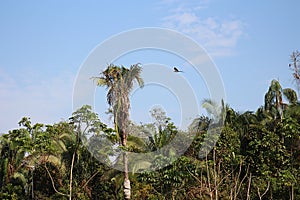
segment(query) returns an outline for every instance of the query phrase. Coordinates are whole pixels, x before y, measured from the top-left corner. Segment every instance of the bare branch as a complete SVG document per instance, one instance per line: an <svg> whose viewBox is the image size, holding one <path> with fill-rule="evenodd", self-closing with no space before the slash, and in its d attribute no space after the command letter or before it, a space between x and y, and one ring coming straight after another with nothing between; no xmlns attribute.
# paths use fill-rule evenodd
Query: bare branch
<svg viewBox="0 0 300 200"><path fill-rule="evenodd" d="M262 195L260 195L259 187L258 189L257 187L258 191L258 195L260 199L261 200L264 195L268 192L270 184L270 181L268 181L268 184L266 189Z"/></svg>
<svg viewBox="0 0 300 200"><path fill-rule="evenodd" d="M52 186L55 192L61 195L65 196L69 196L70 195L66 194L60 192L56 189L54 181L51 174L50 173L46 165L46 163L44 166L51 180Z"/></svg>

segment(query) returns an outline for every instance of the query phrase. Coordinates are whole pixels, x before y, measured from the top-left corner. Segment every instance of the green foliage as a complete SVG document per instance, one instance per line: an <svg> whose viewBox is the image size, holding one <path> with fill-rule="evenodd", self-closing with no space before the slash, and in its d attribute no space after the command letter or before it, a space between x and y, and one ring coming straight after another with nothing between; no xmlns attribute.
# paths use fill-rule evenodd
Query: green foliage
<svg viewBox="0 0 300 200"><path fill-rule="evenodd" d="M152 162L138 162L129 157L128 165L134 172L129 174L131 185L132 199L228 199L232 200L247 199L291 199L295 200L300 198L300 105L297 99L296 92L288 88L283 89L278 81L273 80L265 96L265 104L258 108L256 112L248 111L240 113L226 105L216 107L212 101L206 100L204 105L211 113L213 118L202 116L195 119L189 127L188 132L180 131L162 109L157 108L151 111L154 122L138 126L128 122L128 129L127 145L121 148L118 147L120 139L118 132L100 121L97 114L93 112L91 106L86 105L75 111L67 122L61 122L52 125L32 124L29 118L23 117L19 123L20 127L0 136L0 199L14 200L29 199L69 199L69 193L74 199L124 199L123 186L124 174L99 162L104 161L109 165L119 165L123 166L121 150L138 153L144 153L154 151L159 153L152 158ZM189 137L195 138L192 143L182 156L176 159L174 149L165 147L169 144L176 145L177 150L182 148ZM213 146L206 156L199 156L200 149L208 149ZM129 69L110 67L112 71L117 70L119 74L125 72ZM218 123L227 113L222 130ZM112 73L109 78L113 81L118 75ZM115 157L117 161L112 163L109 157ZM213 116L217 114L222 114L220 119ZM216 136L215 132L220 134L216 143ZM158 169L145 171L142 169Z"/></svg>
<svg viewBox="0 0 300 200"><path fill-rule="evenodd" d="M171 165L156 171L148 172L139 175L140 180L146 183L151 184L150 188L154 191L158 191L158 194L163 194L166 199L170 199L176 196L176 199L183 199L186 194L184 191L193 184L193 177L189 174L195 171L197 167L188 157L183 156L176 161ZM157 157L155 161L155 165L159 165L159 163L164 163L167 157ZM153 194L150 195L153 196Z"/></svg>

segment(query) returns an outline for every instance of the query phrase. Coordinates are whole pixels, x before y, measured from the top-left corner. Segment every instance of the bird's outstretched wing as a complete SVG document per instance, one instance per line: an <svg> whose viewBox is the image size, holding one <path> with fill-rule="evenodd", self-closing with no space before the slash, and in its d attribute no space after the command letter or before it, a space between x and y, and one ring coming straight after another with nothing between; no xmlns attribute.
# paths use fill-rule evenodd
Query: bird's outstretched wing
<svg viewBox="0 0 300 200"><path fill-rule="evenodd" d="M183 72L179 70L178 70L175 66L173 69L174 69L174 72Z"/></svg>

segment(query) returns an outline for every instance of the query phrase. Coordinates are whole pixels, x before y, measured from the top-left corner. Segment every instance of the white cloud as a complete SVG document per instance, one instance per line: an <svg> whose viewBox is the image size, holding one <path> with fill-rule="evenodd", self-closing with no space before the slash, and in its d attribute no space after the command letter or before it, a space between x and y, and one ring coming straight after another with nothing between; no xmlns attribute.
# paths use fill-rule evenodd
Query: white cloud
<svg viewBox="0 0 300 200"><path fill-rule="evenodd" d="M214 56L221 56L230 55L233 53L237 43L244 34L244 24L242 20L229 18L231 19L215 17L200 17L201 12L198 11L201 9L205 9L208 4L208 1L200 1L199 3L175 5L176 1L170 9L170 14L162 19L162 26L173 29L183 33L189 36L197 41L201 45L206 48L209 53Z"/></svg>
<svg viewBox="0 0 300 200"><path fill-rule="evenodd" d="M61 73L56 76L50 77L43 77L39 75L29 76L13 76L4 71L1 71L0 80L0 92L1 96L0 103L0 118L1 124L0 129L0 133L4 133L14 128L18 127L18 122L23 116L30 117L33 123L53 123L58 122L64 118L65 119L71 115L72 109L72 101L73 75L66 73Z"/></svg>
<svg viewBox="0 0 300 200"><path fill-rule="evenodd" d="M179 15L177 14L169 16L164 18L164 21L169 24L169 25L175 27L173 26L178 26L182 27L183 26L187 26L192 25L192 24L197 22L198 18L192 13L188 13L186 12Z"/></svg>

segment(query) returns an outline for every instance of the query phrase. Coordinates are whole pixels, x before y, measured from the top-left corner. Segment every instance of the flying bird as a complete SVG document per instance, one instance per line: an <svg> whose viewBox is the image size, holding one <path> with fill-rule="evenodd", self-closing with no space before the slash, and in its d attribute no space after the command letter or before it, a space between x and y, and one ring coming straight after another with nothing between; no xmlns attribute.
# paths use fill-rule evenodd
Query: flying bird
<svg viewBox="0 0 300 200"><path fill-rule="evenodd" d="M184 72L179 70L178 70L175 66L173 69L174 69L174 72Z"/></svg>

